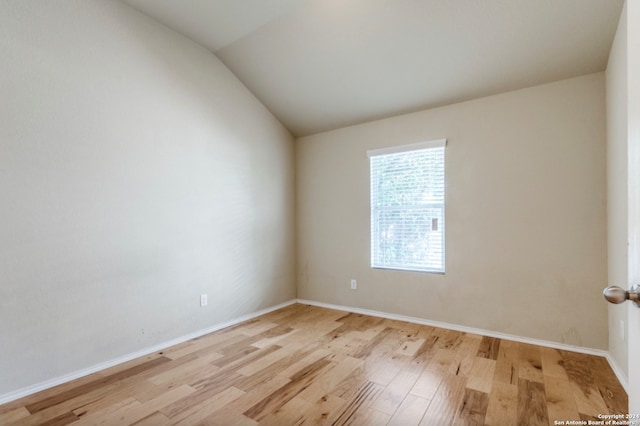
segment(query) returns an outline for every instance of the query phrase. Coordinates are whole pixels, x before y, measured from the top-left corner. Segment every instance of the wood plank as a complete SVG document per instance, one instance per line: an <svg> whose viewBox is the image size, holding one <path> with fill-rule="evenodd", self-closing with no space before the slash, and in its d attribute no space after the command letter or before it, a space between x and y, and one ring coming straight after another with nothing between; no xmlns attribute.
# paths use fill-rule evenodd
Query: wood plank
<svg viewBox="0 0 640 426"><path fill-rule="evenodd" d="M136 372L132 377L119 377L119 380L112 381L106 380L104 385L93 387L89 392L80 394L72 393L73 397L69 399L58 401L58 403L33 414L27 419L25 424L41 424L47 421L61 416L71 412L79 416L86 414L88 410L92 410L97 409L102 406L107 406L118 402L129 397L129 393L139 393L135 396L139 397L141 390L146 391L149 386L156 386L145 380L145 372L154 372L157 368L161 368L168 364L161 364L160 366L141 372L137 369L131 370ZM131 368L122 368L117 370L118 374ZM94 380L99 377L106 378L99 374L92 376ZM73 388L65 387L63 394ZM140 365L140 363L133 363L133 365ZM44 398L49 400L51 396ZM47 396L52 393L46 392Z"/></svg>
<svg viewBox="0 0 640 426"><path fill-rule="evenodd" d="M221 370L223 371L218 371L212 374L208 374L191 383L189 385L200 391L205 390L210 393L215 393L231 386L236 386L243 380L243 376L232 370Z"/></svg>
<svg viewBox="0 0 640 426"><path fill-rule="evenodd" d="M519 353L519 379L524 379L530 381L534 381L542 384L544 380L542 370L542 364L540 351L540 347L528 344L520 344Z"/></svg>
<svg viewBox="0 0 640 426"><path fill-rule="evenodd" d="M249 324L236 330L245 335L250 336L254 336L265 332L280 325L274 322L265 321L258 319L259 320L252 324Z"/></svg>
<svg viewBox="0 0 640 426"><path fill-rule="evenodd" d="M481 337L476 335L466 334L462 343L454 352L454 359L449 368L448 373L454 375L460 375L468 377L473 367L476 356L482 341Z"/></svg>
<svg viewBox="0 0 640 426"><path fill-rule="evenodd" d="M150 388L156 388L157 386L146 381L134 382L111 388L111 392L104 394L97 394L93 397L87 400L79 399L74 399L75 403L73 405L72 412L79 417L84 417L112 406L128 398L130 394L136 394L136 400L141 403L142 395L146 395L146 391ZM60 406L68 407L68 404L61 404Z"/></svg>
<svg viewBox="0 0 640 426"><path fill-rule="evenodd" d="M270 366L281 360L291 354L303 348L301 345L293 345L293 344L286 347L279 347L279 349L254 360L250 363L237 370L238 373L244 376L250 376L264 370L268 370Z"/></svg>
<svg viewBox="0 0 640 426"><path fill-rule="evenodd" d="M313 382L330 363L329 360L321 359L302 370L291 378L291 381L243 413L246 416L259 422L266 417L279 409L285 404L296 396Z"/></svg>
<svg viewBox="0 0 640 426"><path fill-rule="evenodd" d="M390 420L390 416L384 413L378 411L374 409L366 408L368 409L362 409L358 411L353 415L349 424L353 426L383 426L387 425Z"/></svg>
<svg viewBox="0 0 640 426"><path fill-rule="evenodd" d="M440 343L442 348L449 349L453 351L457 350L464 340L466 333L453 330L446 330L442 338Z"/></svg>
<svg viewBox="0 0 640 426"><path fill-rule="evenodd" d="M228 339L234 333L226 332L227 333L214 334L203 336L201 338L189 341L163 351L163 355L173 360L176 360L200 351L204 349L211 349L212 346ZM237 339L242 339L240 335ZM215 352L212 348L211 352Z"/></svg>
<svg viewBox="0 0 640 426"><path fill-rule="evenodd" d="M84 395L94 390L123 379L131 377L171 361L168 357L157 357L142 364L136 365L127 369L103 378L97 378L93 381L89 382L68 390L33 403L26 406L27 410L31 413L35 413L58 404L66 400L72 399L80 395Z"/></svg>
<svg viewBox="0 0 640 426"><path fill-rule="evenodd" d="M297 361L278 373L280 375L284 377L290 378L295 374L302 369L315 362L319 360L324 359L330 356L331 352L324 349L317 349Z"/></svg>
<svg viewBox="0 0 640 426"><path fill-rule="evenodd" d="M462 401L462 407L457 411L456 416L452 424L457 425L485 425L485 418L488 406L488 401L489 397L486 393L467 388Z"/></svg>
<svg viewBox="0 0 640 426"><path fill-rule="evenodd" d="M426 369L417 380L410 392L415 395L427 400L433 399L436 393L447 373Z"/></svg>
<svg viewBox="0 0 640 426"><path fill-rule="evenodd" d="M497 360L501 339L485 336L483 336L478 350L476 356L493 360Z"/></svg>
<svg viewBox="0 0 640 426"><path fill-rule="evenodd" d="M229 387L223 391L211 396L205 400L198 404L189 403L188 409L178 412L175 416L171 417L167 415L171 420L172 424L179 425L192 425L200 422L229 403L239 398L246 393L234 387Z"/></svg>
<svg viewBox="0 0 640 426"><path fill-rule="evenodd" d="M370 417L372 415L368 412L371 402L384 390L384 386L374 382L367 381L359 388L343 407L333 424L334 425L344 425L357 423L357 421L361 421Z"/></svg>
<svg viewBox="0 0 640 426"><path fill-rule="evenodd" d="M156 398L170 390L185 384L192 386L187 383L183 383L179 381L157 385L154 384L148 381L144 381L133 385L131 389L121 392L116 392L115 395L122 396L134 394L141 404Z"/></svg>
<svg viewBox="0 0 640 426"><path fill-rule="evenodd" d="M334 365L331 369L330 374L324 374L316 380L299 394L299 397L308 401L313 402L317 401L337 387L341 382L352 374L356 370L362 367L364 363L363 360L350 357L346 357L343 359L333 362Z"/></svg>
<svg viewBox="0 0 640 426"><path fill-rule="evenodd" d="M240 413L233 413L233 417L226 417L223 419L218 418L215 414L207 418L198 424L198 426L227 426L231 425L236 426L255 426L259 425L259 423L245 416Z"/></svg>
<svg viewBox="0 0 640 426"><path fill-rule="evenodd" d="M521 425L545 425L549 423L544 385L540 383L519 378L518 394L517 423Z"/></svg>
<svg viewBox="0 0 640 426"><path fill-rule="evenodd" d="M0 414L0 424L9 424L30 416L32 414L23 406L19 406L21 407L14 408L10 410L5 411L4 413Z"/></svg>
<svg viewBox="0 0 640 426"><path fill-rule="evenodd" d="M217 352L223 355L227 355L243 349L261 338L258 336L248 336L238 332L234 332L224 328L224 330L200 337L194 340L192 346L185 346L175 352L170 348L164 351L165 354L176 362L183 361L184 359L191 360L213 352ZM233 328L239 327L235 325Z"/></svg>
<svg viewBox="0 0 640 426"><path fill-rule="evenodd" d="M236 371L252 363L256 362L260 359L282 349L282 347L277 345L269 346L259 349L252 346L243 353L241 352L237 354L223 357L212 362L212 365L218 366L222 369L232 369Z"/></svg>
<svg viewBox="0 0 640 426"><path fill-rule="evenodd" d="M495 369L496 361L489 359L476 357L471 370L469 373L467 384L467 388L483 392L488 394L491 390L495 373Z"/></svg>
<svg viewBox="0 0 640 426"><path fill-rule="evenodd" d="M341 408L347 404L345 400L339 397L329 394L328 394L321 397L321 398L307 406L308 407L304 414L305 419L304 423L313 425L318 424L332 424L337 418Z"/></svg>
<svg viewBox="0 0 640 426"><path fill-rule="evenodd" d="M386 386L394 379L403 367L402 362L398 362L390 358L384 357L373 357L370 359L365 359L363 370L367 380Z"/></svg>
<svg viewBox="0 0 640 426"><path fill-rule="evenodd" d="M81 425L97 425L132 424L144 418L168 405L185 398L189 395L197 391L188 385L181 385L180 387L172 389L156 398L134 407L127 407L111 412L107 415L98 419L96 416L89 415L83 418L76 424Z"/></svg>
<svg viewBox="0 0 640 426"><path fill-rule="evenodd" d="M389 422L389 426L398 426L415 425L419 424L431 401L415 395L413 394L408 394Z"/></svg>
<svg viewBox="0 0 640 426"><path fill-rule="evenodd" d="M337 322L337 319L344 316L346 312L312 306L308 306L303 315L298 315L291 317L289 322L287 324L294 328L302 329L306 329L322 322ZM279 323L285 324L284 320Z"/></svg>
<svg viewBox="0 0 640 426"><path fill-rule="evenodd" d="M420 339L415 339L402 342L401 346L394 352L399 354L413 357L422 346L426 340L424 337Z"/></svg>
<svg viewBox="0 0 640 426"><path fill-rule="evenodd" d="M217 397L230 389L235 389L231 383L223 383L221 381L197 389L189 386L193 391L189 396L189 398L179 398L157 409L171 419L177 418L181 418L182 414L191 410L195 406L199 406ZM237 395L236 391L233 395Z"/></svg>
<svg viewBox="0 0 640 426"><path fill-rule="evenodd" d="M306 420L305 412L310 411L313 404L303 399L295 397L293 398L277 410L268 415L260 421L260 425L270 426L293 425L291 426L304 424Z"/></svg>
<svg viewBox="0 0 640 426"><path fill-rule="evenodd" d="M362 333L355 331L350 331L349 333L334 335L330 333L319 339L322 348L338 356L353 356L357 353L362 350L365 345L369 343L369 341L361 337ZM318 339L316 335L315 339Z"/></svg>
<svg viewBox="0 0 640 426"><path fill-rule="evenodd" d="M355 353L353 355L354 358L363 358L371 356L375 351L381 352L384 351L384 347L383 343L386 339L395 335L395 329L387 327L381 331L363 347Z"/></svg>
<svg viewBox="0 0 640 426"><path fill-rule="evenodd" d="M264 382L271 380L274 376L274 372L281 372L286 368L296 363L316 350L318 346L313 345L293 352L275 363L270 365L268 370L267 368L247 377L241 376L241 379L233 384L240 389L247 391L251 390L255 386L259 385Z"/></svg>
<svg viewBox="0 0 640 426"><path fill-rule="evenodd" d="M171 420L167 417L161 413L156 411L150 415L132 424L138 426L167 426L172 424Z"/></svg>
<svg viewBox="0 0 640 426"><path fill-rule="evenodd" d="M429 370L443 373L448 371L451 365L455 359L455 353L453 350L447 349L442 348L437 350L435 354L427 366Z"/></svg>
<svg viewBox="0 0 640 426"><path fill-rule="evenodd" d="M548 416L551 425L556 421L576 420L580 418L568 379L564 379L552 376L545 375L545 392Z"/></svg>
<svg viewBox="0 0 640 426"><path fill-rule="evenodd" d="M426 366L430 361L436 352L441 348L444 341L443 337L447 331L443 329L434 328L425 338L425 342L423 344L414 355L414 362L418 364Z"/></svg>
<svg viewBox="0 0 640 426"><path fill-rule="evenodd" d="M203 351L210 352L218 352L224 355L231 355L247 349L249 345L251 345L261 339L260 335L250 336L246 336L242 334L236 334L238 335L233 335L229 338L193 353L198 354Z"/></svg>
<svg viewBox="0 0 640 426"><path fill-rule="evenodd" d="M600 414L609 412L606 404L603 399L592 375L591 366L586 357L582 355L566 351L561 351L564 362L565 369L569 378L569 382L576 402L577 408L579 413L591 416L596 417Z"/></svg>
<svg viewBox="0 0 640 426"><path fill-rule="evenodd" d="M419 425L427 426L436 425L440 426L451 425L458 410L465 395L467 378L461 376L447 375L443 380L421 421Z"/></svg>
<svg viewBox="0 0 640 426"><path fill-rule="evenodd" d="M599 423L596 422L602 421L602 420L594 416L589 415L581 413L579 419L588 423L589 425L589 422L593 422L591 424L595 425Z"/></svg>
<svg viewBox="0 0 640 426"><path fill-rule="evenodd" d="M281 376L277 376L273 378L257 385L240 397L228 403L223 407L217 410L203 420L203 423L207 424L224 426L240 424L258 424L255 420L250 419L242 413L258 403L264 399L266 395L270 395L287 384L289 380Z"/></svg>
<svg viewBox="0 0 640 426"><path fill-rule="evenodd" d="M116 422L113 419L116 414L124 413L131 409L135 409L141 406L140 402L133 398L130 397L118 402L86 415L82 417L76 424L80 426L84 425L101 424L109 425L109 422ZM143 416L140 420L142 420Z"/></svg>
<svg viewBox="0 0 640 426"><path fill-rule="evenodd" d="M496 363L494 381L505 384L517 386L519 377L519 343L510 341L503 340L499 348Z"/></svg>
<svg viewBox="0 0 640 426"><path fill-rule="evenodd" d="M419 376L409 370L405 371L401 370L391 382L375 400L371 405L371 408L386 414L392 416L400 406L405 398L416 382Z"/></svg>
<svg viewBox="0 0 640 426"><path fill-rule="evenodd" d="M258 335L260 336L265 336L260 340L255 342L251 345L258 348L262 348L278 344L278 342L295 333L298 331L290 327L284 327L280 326L275 328L270 329Z"/></svg>
<svg viewBox="0 0 640 426"><path fill-rule="evenodd" d="M367 375L364 369L357 369L351 374L337 385L331 392L331 394L339 397L345 400L349 400L368 380Z"/></svg>
<svg viewBox="0 0 640 426"><path fill-rule="evenodd" d="M516 424L518 401L518 386L496 382L492 387L488 402L487 411L485 418L485 424L492 426L501 426L505 425Z"/></svg>
<svg viewBox="0 0 640 426"><path fill-rule="evenodd" d="M609 412L616 413L625 413L628 409L628 398L624 389L620 383L616 378L615 374L604 357L590 356L589 361L590 371L594 380L607 407Z"/></svg>
<svg viewBox="0 0 640 426"><path fill-rule="evenodd" d="M210 370L213 368L218 371L219 367L213 367L209 365L211 362L224 356L216 352L211 353L194 359L179 366L152 376L148 380L155 384L169 383L174 382L188 374L195 371L201 371L204 369Z"/></svg>
<svg viewBox="0 0 640 426"><path fill-rule="evenodd" d="M108 377L141 364L145 364L157 358L162 358L164 355L151 354L106 369L71 381L52 388L47 389L1 406L0 407L0 413L12 409L29 406L34 403L42 401L51 397L57 397L61 394L88 384L95 385L95 383Z"/></svg>
<svg viewBox="0 0 640 426"><path fill-rule="evenodd" d="M323 341L323 337L340 327L340 323L330 322L323 322L310 325L309 328L298 329L294 332L283 337L283 339L278 341L278 345L285 347L291 344L303 344L301 345L315 344L319 345Z"/></svg>
<svg viewBox="0 0 640 426"><path fill-rule="evenodd" d="M67 412L58 416L43 422L38 424L41 426L62 426L77 422L78 418L73 412Z"/></svg>
<svg viewBox="0 0 640 426"><path fill-rule="evenodd" d="M564 361L561 353L559 349L541 347L540 349L542 370L544 376L554 377L562 380L569 381L564 365Z"/></svg>
<svg viewBox="0 0 640 426"><path fill-rule="evenodd" d="M287 323L289 322L289 318L303 315L307 312L309 312L312 307L311 305L301 304L293 304L271 312L270 312L259 317L260 321L268 321L280 324Z"/></svg>

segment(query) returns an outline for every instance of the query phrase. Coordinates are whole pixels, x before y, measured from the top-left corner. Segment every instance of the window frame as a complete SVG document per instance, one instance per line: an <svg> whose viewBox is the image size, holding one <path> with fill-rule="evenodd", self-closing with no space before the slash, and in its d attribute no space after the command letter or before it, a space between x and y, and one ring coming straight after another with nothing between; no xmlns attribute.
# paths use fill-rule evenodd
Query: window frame
<svg viewBox="0 0 640 426"><path fill-rule="evenodd" d="M372 269L393 270L416 272L444 275L446 270L446 220L445 216L446 212L446 158L445 151L447 143L447 139L438 139L419 143L368 150L367 155L370 161L370 174L369 178L370 188L370 260ZM374 180L374 174L372 157L383 156L414 151L420 151L434 148L443 148L442 168L443 172L442 202L429 203L417 205L416 204L399 206L388 208L380 208L374 204L374 185L378 184ZM377 240L374 234L380 232L376 228L380 222L375 217L381 211L389 211L407 209L417 209L424 210L438 208L442 210L442 223L437 225L442 227L441 248L441 268L419 267L404 264L396 265L382 264L376 256L375 249L375 245Z"/></svg>

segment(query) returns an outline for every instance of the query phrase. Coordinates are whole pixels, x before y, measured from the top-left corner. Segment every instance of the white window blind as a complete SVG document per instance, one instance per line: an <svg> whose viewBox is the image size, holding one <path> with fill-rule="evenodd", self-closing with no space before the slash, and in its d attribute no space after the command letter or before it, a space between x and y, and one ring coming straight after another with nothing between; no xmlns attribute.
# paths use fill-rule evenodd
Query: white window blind
<svg viewBox="0 0 640 426"><path fill-rule="evenodd" d="M445 216L444 212L445 198L445 140L428 142L372 151L369 151L371 175L371 263L373 268L395 269L444 273L445 267Z"/></svg>

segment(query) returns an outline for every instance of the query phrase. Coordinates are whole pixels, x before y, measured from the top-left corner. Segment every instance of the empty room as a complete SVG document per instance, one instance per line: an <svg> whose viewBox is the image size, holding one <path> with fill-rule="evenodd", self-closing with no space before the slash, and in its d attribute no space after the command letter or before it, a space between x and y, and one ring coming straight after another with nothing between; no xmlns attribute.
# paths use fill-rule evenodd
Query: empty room
<svg viewBox="0 0 640 426"><path fill-rule="evenodd" d="M640 425L640 320L640 0L0 0L0 425L536 425Z"/></svg>

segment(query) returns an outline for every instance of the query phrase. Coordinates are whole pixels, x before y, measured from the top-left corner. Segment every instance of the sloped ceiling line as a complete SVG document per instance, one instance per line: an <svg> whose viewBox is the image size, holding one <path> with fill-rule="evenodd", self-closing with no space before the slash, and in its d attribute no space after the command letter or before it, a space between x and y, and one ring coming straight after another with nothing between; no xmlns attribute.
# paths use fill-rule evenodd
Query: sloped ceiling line
<svg viewBox="0 0 640 426"><path fill-rule="evenodd" d="M201 44L216 54L295 136L303 136L375 119L564 79L604 70L624 0L254 0L123 0L137 9Z"/></svg>

